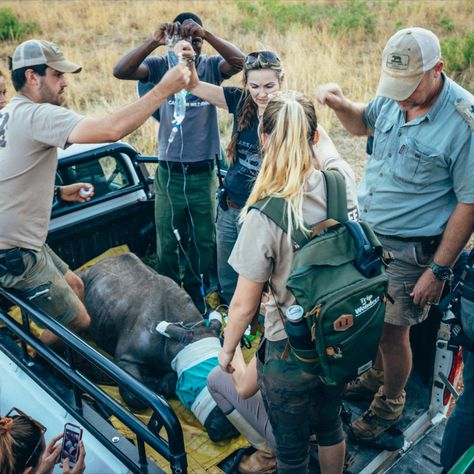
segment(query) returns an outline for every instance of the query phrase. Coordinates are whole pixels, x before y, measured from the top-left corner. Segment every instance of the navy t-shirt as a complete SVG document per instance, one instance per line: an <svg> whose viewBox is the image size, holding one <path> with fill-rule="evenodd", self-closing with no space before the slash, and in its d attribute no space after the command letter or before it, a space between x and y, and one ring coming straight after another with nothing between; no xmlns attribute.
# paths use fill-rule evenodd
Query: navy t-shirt
<svg viewBox="0 0 474 474"><path fill-rule="evenodd" d="M240 132L237 139L235 160L233 165L229 167L224 183L225 188L229 199L240 206L244 206L250 193L261 166L262 160L260 154L260 150L258 132L258 119L256 115L252 120L249 127ZM238 116L243 104L242 100L243 89L232 87L223 87L224 94L229 112L234 115L233 135L236 131L238 126Z"/></svg>

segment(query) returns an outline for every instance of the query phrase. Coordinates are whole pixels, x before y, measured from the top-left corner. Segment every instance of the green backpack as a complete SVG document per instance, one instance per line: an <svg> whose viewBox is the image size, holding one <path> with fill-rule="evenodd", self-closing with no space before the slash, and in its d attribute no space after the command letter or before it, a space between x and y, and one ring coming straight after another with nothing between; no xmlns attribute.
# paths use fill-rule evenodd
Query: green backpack
<svg viewBox="0 0 474 474"><path fill-rule="evenodd" d="M287 286L296 299L296 304L302 307L315 346L314 350L291 349L296 359L308 370L314 370L314 363L318 358L323 373L321 377L324 383L331 385L346 383L369 369L375 361L384 320L388 281L384 268L381 245L368 223L351 221L347 217L347 202L345 180L338 171L323 171L327 189L327 220L315 226L310 237L299 231L292 233L296 252ZM259 201L252 206L273 220L283 231L287 232L287 205L284 199L269 197Z"/></svg>

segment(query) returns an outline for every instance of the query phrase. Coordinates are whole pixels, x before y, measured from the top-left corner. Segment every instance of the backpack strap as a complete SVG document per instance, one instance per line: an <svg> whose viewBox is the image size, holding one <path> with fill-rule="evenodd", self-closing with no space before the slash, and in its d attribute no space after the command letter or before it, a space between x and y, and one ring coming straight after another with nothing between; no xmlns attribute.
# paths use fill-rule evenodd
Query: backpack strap
<svg viewBox="0 0 474 474"><path fill-rule="evenodd" d="M343 223L347 221L347 202L345 181L342 175L336 170L322 171L326 183L327 191L327 219L319 224L324 224L323 229L316 226L318 233L326 228L339 223ZM274 222L286 233L288 228L287 207L286 201L282 198L269 196L258 201L250 207L257 209ZM293 240L300 248L306 244L310 239L305 233L299 230L293 232ZM314 231L312 235L316 235Z"/></svg>
<svg viewBox="0 0 474 474"><path fill-rule="evenodd" d="M288 227L287 208L287 202L282 198L269 196L258 201L250 207L257 209L278 225L286 234ZM304 246L310 239L305 234L305 233L298 229L292 233L292 240L300 247Z"/></svg>
<svg viewBox="0 0 474 474"><path fill-rule="evenodd" d="M347 221L347 197L345 180L339 171L333 170L326 170L322 172L326 182L327 192L327 219L334 219L342 224Z"/></svg>

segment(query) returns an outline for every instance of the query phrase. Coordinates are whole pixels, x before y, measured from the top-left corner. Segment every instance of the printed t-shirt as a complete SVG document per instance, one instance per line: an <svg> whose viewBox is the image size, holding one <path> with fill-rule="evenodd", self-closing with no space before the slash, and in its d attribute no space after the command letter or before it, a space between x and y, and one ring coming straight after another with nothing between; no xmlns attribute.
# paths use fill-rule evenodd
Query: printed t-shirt
<svg viewBox="0 0 474 474"><path fill-rule="evenodd" d="M24 96L17 94L0 113L0 247L5 248L20 247L39 251L46 240L54 192L55 174L57 166L57 147L66 148L69 135L83 117L63 107L45 103L35 103Z"/></svg>
<svg viewBox="0 0 474 474"><path fill-rule="evenodd" d="M205 100L199 98L187 91L186 98L186 113L180 128L173 141L168 147L168 140L172 130L175 99L173 95L168 97L159 108L160 118L160 124L158 134L158 155L160 160L180 162L181 161L189 163L215 159L215 155L220 153L220 142L216 107ZM220 85L224 78L220 70L220 65L224 61L222 57L217 55L212 56L200 55L196 62L196 68L200 80L211 84ZM148 66L149 74L147 81L157 85L169 68L167 56L153 56L145 59L144 63Z"/></svg>
<svg viewBox="0 0 474 474"><path fill-rule="evenodd" d="M251 191L254 183L261 167L262 159L260 155L260 150L258 132L258 118L255 116L252 120L249 127L240 132L237 139L235 162L228 169L225 179L224 184L228 197L235 203L240 206L244 206ZM238 116L242 107L242 99L243 89L232 87L223 87L224 93L229 112L234 115L233 134L237 131L238 123Z"/></svg>
<svg viewBox="0 0 474 474"><path fill-rule="evenodd" d="M247 215L229 260L229 263L237 273L253 281L263 283L271 280L272 285L278 304L284 315L288 306L294 303L294 297L285 286L291 270L294 254L292 243L288 241L287 236L279 226L258 210L252 209ZM324 178L321 172L317 170L312 170L305 182L305 193L303 205L303 214L304 220L308 225L313 226L327 218L327 193ZM348 164L340 158L331 158L320 164L322 169L336 169L342 173L346 182L349 215L357 215L357 209L356 186L353 173ZM266 312L265 319L265 337L271 341L280 341L287 336L272 294L269 301L265 305Z"/></svg>

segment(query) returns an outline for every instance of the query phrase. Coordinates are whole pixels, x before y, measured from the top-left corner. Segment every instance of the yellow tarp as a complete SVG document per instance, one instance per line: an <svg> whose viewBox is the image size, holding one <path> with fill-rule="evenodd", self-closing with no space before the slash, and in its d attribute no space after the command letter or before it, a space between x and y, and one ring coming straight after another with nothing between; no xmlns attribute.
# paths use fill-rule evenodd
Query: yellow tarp
<svg viewBox="0 0 474 474"><path fill-rule="evenodd" d="M216 465L237 449L249 446L248 440L240 436L231 440L215 443L211 441L202 426L192 413L177 400L173 399L168 402L178 417L183 430L184 440L188 463L188 472L197 474L204 473L219 473L223 472ZM82 271L104 259L124 253L129 251L127 245L112 248L80 267L77 271ZM171 472L167 461L162 458L159 454L147 446L147 454L163 469L167 472ZM116 418L112 417L112 424L127 438L134 439L134 435ZM125 406L119 395L118 386L102 386L100 387L115 399ZM134 414L147 425L152 413L148 411ZM15 307L9 313L16 321L21 322L21 314L19 308ZM43 331L31 321L31 330L37 338ZM244 349L244 357L249 360L255 348L250 349ZM211 295L207 302L215 308L215 295ZM166 438L166 434L163 429L161 435ZM93 342L88 341L92 346L97 347Z"/></svg>

